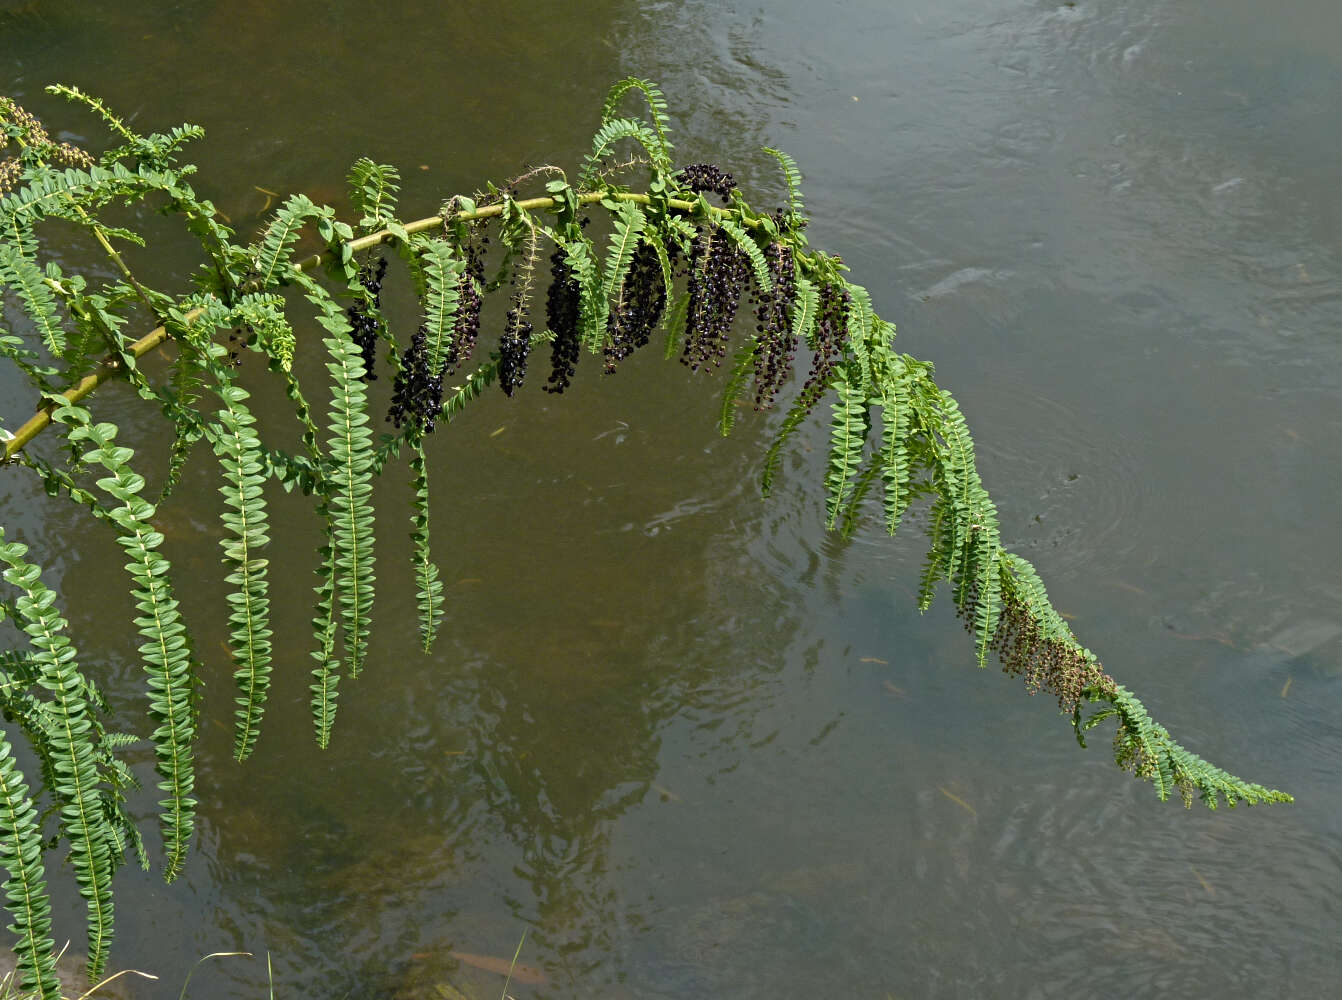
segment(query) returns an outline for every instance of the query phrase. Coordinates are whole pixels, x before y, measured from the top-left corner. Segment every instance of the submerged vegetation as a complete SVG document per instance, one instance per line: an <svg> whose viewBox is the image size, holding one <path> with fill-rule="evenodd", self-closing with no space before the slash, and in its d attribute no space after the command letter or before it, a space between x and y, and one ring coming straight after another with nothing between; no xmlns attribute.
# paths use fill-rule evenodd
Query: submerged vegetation
<svg viewBox="0 0 1342 1000"><path fill-rule="evenodd" d="M762 492L769 494L789 440L813 414L828 418L831 444L824 480L826 525L847 533L874 507L891 535L909 513L930 536L918 598L925 609L945 581L982 666L992 654L1031 691L1052 694L1079 739L1110 718L1116 763L1153 784L1160 798L1199 796L1207 805L1290 801L1290 796L1232 776L1181 747L1075 638L1028 561L1002 548L995 508L980 479L966 419L927 363L894 350L894 331L838 258L809 246L797 164L777 149L785 204L769 212L752 208L730 174L711 164L675 164L666 102L652 83L628 78L610 89L590 153L574 175L548 165L470 197L454 195L429 219L401 220L397 169L361 158L348 176L356 221L296 193L282 204L253 243L240 242L213 205L195 194L180 151L202 131L189 125L142 137L94 98L66 86L51 89L99 115L113 140L101 155L52 140L39 120L0 97L0 287L20 326L0 332L0 351L39 408L23 426L5 432L5 459L107 525L124 551L144 674L145 729L154 747L167 880L181 872L193 831L201 655L181 614L156 517L204 443L218 461L224 506L220 527L236 694L234 756L245 761L260 737L271 675L266 483L308 496L325 540L314 556L311 710L316 743L329 745L343 680L364 670L376 588L373 480L404 454L413 488L412 566L423 646L431 646L446 611L444 590L430 550L431 492L423 442L495 383L510 397L530 380L554 395L566 392L585 353L607 374L654 340L689 369L725 372L720 429L728 434L742 405L784 411L762 462ZM0 661L0 858L24 984L57 997L44 854L63 840L87 911L91 972L105 964L113 929L112 875L130 850L147 867L147 852L125 806L137 779L118 752L138 738L106 728L107 700L81 662L41 563L8 525L0 525L1 615L12 631ZM179 219L203 253L189 290L164 291L142 282L119 250L144 244L143 234L116 224L119 203L147 205ZM152 489L144 463L113 421L95 418L87 397L108 378L124 379L169 425L174 443ZM95 282L64 270L38 239L43 226L74 227L106 253L113 277ZM292 425L259 426L239 370L244 353L257 356L292 403ZM422 321L408 337L390 328L380 296L391 258L405 271L422 304ZM293 364L315 321L326 356L321 416ZM385 433L375 433L367 383L384 376L393 384ZM479 342L487 297L507 297L501 335L491 351ZM10 742L22 731L37 771L25 776ZM313 232L326 249L298 260L297 242ZM139 364L161 344L172 348L168 363ZM146 315L159 325L136 340L132 322ZM543 253L550 273L544 290L536 278Z"/></svg>

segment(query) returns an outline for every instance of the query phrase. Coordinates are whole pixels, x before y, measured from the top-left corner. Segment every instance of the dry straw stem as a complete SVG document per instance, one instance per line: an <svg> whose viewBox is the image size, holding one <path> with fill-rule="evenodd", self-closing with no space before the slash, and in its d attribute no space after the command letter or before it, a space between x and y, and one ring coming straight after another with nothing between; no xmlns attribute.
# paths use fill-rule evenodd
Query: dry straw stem
<svg viewBox="0 0 1342 1000"><path fill-rule="evenodd" d="M49 404L42 407L5 442L3 462L8 462L50 424L53 406ZM77 403L107 381L122 374L122 366L115 357L109 356L103 360L96 372L85 377L62 395L71 403ZM647 205L652 202L649 194L637 192L589 192L578 196L579 205L587 205L610 199ZM125 352L137 359L161 345L170 336L165 326L158 326L129 346ZM346 243L351 254L368 249L397 238L391 231L384 229ZM499 216L504 209L501 203L465 212L452 213L451 221L479 221ZM293 264L298 272L311 271L335 259L336 246ZM405 224L404 232L411 236L443 226L448 217L436 215ZM538 197L516 202L517 207L525 211L547 210L556 206L556 199L549 197ZM701 203L669 198L667 203L671 208L687 212L701 210ZM188 324L203 311L198 309L184 314ZM708 206L709 212L715 215L730 215L726 210Z"/></svg>

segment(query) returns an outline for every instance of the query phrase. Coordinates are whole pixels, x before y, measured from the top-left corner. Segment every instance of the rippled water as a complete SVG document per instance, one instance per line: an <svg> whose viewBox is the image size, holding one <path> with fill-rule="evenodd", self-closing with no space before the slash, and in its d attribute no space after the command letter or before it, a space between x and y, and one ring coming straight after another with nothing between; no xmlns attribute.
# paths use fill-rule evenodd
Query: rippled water
<svg viewBox="0 0 1342 1000"><path fill-rule="evenodd" d="M407 211L428 215L443 197L543 160L577 161L608 82L631 72L660 80L671 101L682 155L723 163L766 205L780 190L765 143L790 150L806 172L812 243L840 252L912 354L932 360L969 417L1009 543L1035 562L1083 641L1189 746L1232 771L1296 793L1295 807L1189 814L1114 770L1102 744L1081 752L1049 705L973 662L968 641L944 606L920 617L912 607L921 538L886 539L873 523L845 544L819 530L823 430L803 435L776 497L760 503L754 477L770 422L751 418L726 442L714 436L714 386L649 356L557 400L536 391L485 400L433 442L436 541L451 602L442 644L419 656L397 507L409 499L399 482L384 483L376 644L365 680L345 691L333 750L313 749L305 704L307 569L275 580L279 671L255 759L234 767L224 721L205 736L199 852L176 887L129 870L121 879L115 961L162 975L140 995L173 996L198 956L222 949L270 953L280 996L497 996L502 982L478 958L509 958L525 929L523 997L1327 996L1336 990L1342 799L1337 787L1342 631L1338 525L1342 271L1336 166L1342 153L1342 14L1331 0L1179 2L692 3L506 5L168 4L123 11L37 0L0 4L0 88L57 122L66 114L39 89L57 79L96 91L146 129L189 119L207 126L199 187L238 221L256 220L270 189L335 197L346 166L361 153L403 165ZM114 684L136 672L116 549L10 475L2 487L30 537L47 541L85 651ZM222 642L212 471L201 465L166 529L207 654ZM233 998L266 988L265 962L230 958L202 967L190 995ZM278 497L273 561L306 568L317 537L302 505ZM225 718L229 671L218 655L206 709ZM167 244L144 260L168 280L185 272ZM123 393L109 386L98 398L134 423ZM71 892L57 913L77 936L79 908ZM25 404L7 388L6 421Z"/></svg>

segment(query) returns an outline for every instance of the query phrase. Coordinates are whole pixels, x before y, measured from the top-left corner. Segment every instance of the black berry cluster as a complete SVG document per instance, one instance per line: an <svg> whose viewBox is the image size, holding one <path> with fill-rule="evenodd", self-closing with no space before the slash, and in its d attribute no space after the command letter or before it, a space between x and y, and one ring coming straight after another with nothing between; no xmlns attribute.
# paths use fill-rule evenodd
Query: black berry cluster
<svg viewBox="0 0 1342 1000"><path fill-rule="evenodd" d="M452 342L446 361L447 372L454 372L458 366L470 360L479 333L482 302L481 290L484 279L483 247L473 239L464 246L465 266L458 284L459 301L454 326Z"/></svg>
<svg viewBox="0 0 1342 1000"><path fill-rule="evenodd" d="M375 264L370 261L362 264L357 276L366 294L345 310L352 329L352 338L360 349L365 370L363 380L367 382L377 379L374 369L379 326L376 310L380 309L380 291L387 268L387 259L380 256Z"/></svg>
<svg viewBox="0 0 1342 1000"><path fill-rule="evenodd" d="M622 285L619 302L610 310L607 327L608 339L605 351L605 371L613 374L619 362L635 350L647 344L653 331L660 319L666 304L666 292L659 259L655 250L649 243L641 242L635 252Z"/></svg>
<svg viewBox="0 0 1342 1000"><path fill-rule="evenodd" d="M499 349L500 353L499 374L500 387L507 396L511 397L522 384L525 377L530 346L530 338L533 327L526 315L520 295L515 295L506 317L504 331L500 340Z"/></svg>
<svg viewBox="0 0 1342 1000"><path fill-rule="evenodd" d="M427 342L427 326L421 325L412 338L411 344L401 359L401 364L394 381L392 398L387 418L399 429L404 423L411 423L422 433L431 432L441 408L443 391L443 370L435 373L430 370Z"/></svg>
<svg viewBox="0 0 1342 1000"><path fill-rule="evenodd" d="M543 389L547 392L561 393L571 384L580 352L580 331L581 295L578 282L567 262L562 248L556 248L550 258L552 280L547 294L546 309L547 328L554 334L551 356L552 373Z"/></svg>
<svg viewBox="0 0 1342 1000"><path fill-rule="evenodd" d="M772 287L770 294L755 293L755 306L757 346L754 362L755 409L769 408L781 388L791 375L797 344L793 329L792 312L796 298L795 261L791 248L781 242L773 242L765 250Z"/></svg>
<svg viewBox="0 0 1342 1000"><path fill-rule="evenodd" d="M682 186L696 193L709 191L719 195L725 205L729 202L731 193L737 186L732 174L724 171L712 164L689 164L677 173L675 180Z"/></svg>
<svg viewBox="0 0 1342 1000"><path fill-rule="evenodd" d="M695 241L693 259L703 261L700 267L691 266L688 284L689 297L685 346L681 361L693 370L706 366L719 367L727 352L734 318L751 273L748 256L721 229L710 232L700 231Z"/></svg>
<svg viewBox="0 0 1342 1000"><path fill-rule="evenodd" d="M818 312L813 334L815 350L810 372L801 392L809 413L822 396L827 379L842 357L847 338L847 320L851 297L846 288L839 284L826 282L820 286Z"/></svg>

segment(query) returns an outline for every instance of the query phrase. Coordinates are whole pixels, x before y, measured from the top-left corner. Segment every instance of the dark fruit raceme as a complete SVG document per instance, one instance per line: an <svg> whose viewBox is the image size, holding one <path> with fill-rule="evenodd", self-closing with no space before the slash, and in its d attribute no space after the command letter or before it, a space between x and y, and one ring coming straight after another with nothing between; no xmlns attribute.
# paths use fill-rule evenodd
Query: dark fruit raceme
<svg viewBox="0 0 1342 1000"><path fill-rule="evenodd" d="M725 205L729 202L731 193L737 186L731 173L725 172L715 165L709 164L689 164L678 172L675 179L678 183L696 193L710 191L719 195Z"/></svg>
<svg viewBox="0 0 1342 1000"><path fill-rule="evenodd" d="M618 302L612 305L607 324L608 340L605 350L605 372L613 374L619 362L635 350L647 344L666 306L666 290L659 260L655 248L644 241L636 250L623 282Z"/></svg>
<svg viewBox="0 0 1342 1000"><path fill-rule="evenodd" d="M694 242L693 259L703 263L696 268L692 263L688 283L689 298L685 346L681 361L695 371L703 366L710 372L720 365L727 352L734 318L751 273L748 256L719 228L710 232L701 231Z"/></svg>
<svg viewBox="0 0 1342 1000"><path fill-rule="evenodd" d="M513 297L512 306L506 316L504 332L500 340L499 382L504 393L510 398L522 384L525 377L530 345L530 338L533 327L527 318L520 295Z"/></svg>
<svg viewBox="0 0 1342 1000"><path fill-rule="evenodd" d="M795 262L791 249L785 243L773 242L765 250L772 286L769 294L756 293L756 331L757 343L754 361L755 409L763 409L769 407L791 374L797 346L792 321L792 310L796 299Z"/></svg>
<svg viewBox="0 0 1342 1000"><path fill-rule="evenodd" d="M481 290L484 279L483 249L475 240L471 239L464 247L465 267L458 284L459 302L455 321L452 346L447 359L447 370L450 374L470 359L479 333L482 302Z"/></svg>
<svg viewBox="0 0 1342 1000"><path fill-rule="evenodd" d="M828 281L820 286L818 313L813 334L814 355L811 370L801 392L808 413L812 410L827 388L829 378L842 356L847 339L847 319L851 297L845 286Z"/></svg>
<svg viewBox="0 0 1342 1000"><path fill-rule="evenodd" d="M365 370L364 381L368 382L377 379L374 369L376 358L376 347L379 331L378 310L380 306L380 290L388 265L386 257L379 257L376 263L368 261L359 268L358 277L365 294L345 310L352 328L351 335L355 343L360 349Z"/></svg>
<svg viewBox="0 0 1342 1000"><path fill-rule="evenodd" d="M550 257L552 281L547 294L546 319L548 329L554 334L551 357L552 373L543 388L546 392L561 393L568 387L575 372L580 349L579 327L581 304L580 288L566 260L563 248L559 246Z"/></svg>
<svg viewBox="0 0 1342 1000"><path fill-rule="evenodd" d="M429 370L429 355L427 347L427 326L421 325L412 338L411 344L401 359L401 364L394 381L392 399L387 418L399 429L403 424L410 423L417 427L421 433L431 432L442 405L443 385L443 372L434 373Z"/></svg>

